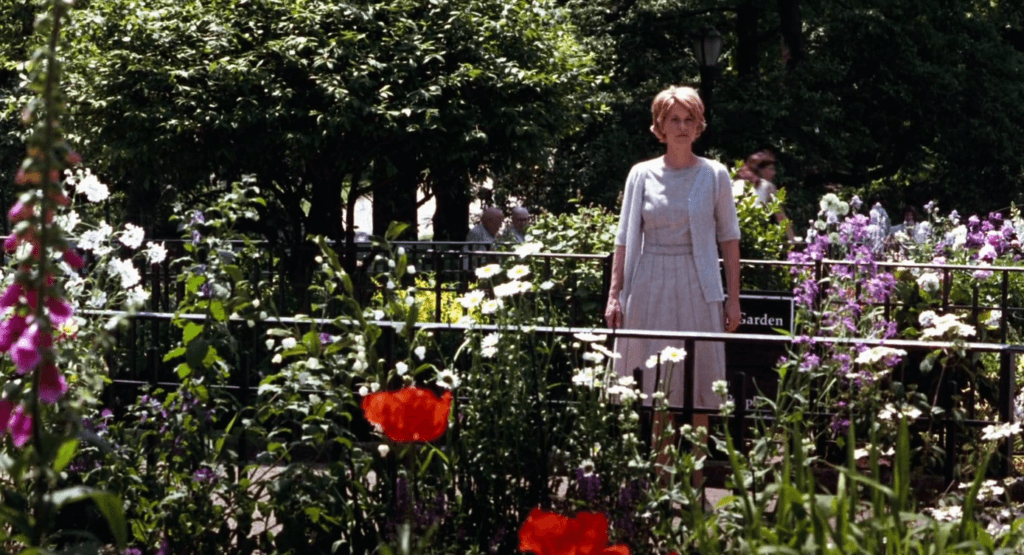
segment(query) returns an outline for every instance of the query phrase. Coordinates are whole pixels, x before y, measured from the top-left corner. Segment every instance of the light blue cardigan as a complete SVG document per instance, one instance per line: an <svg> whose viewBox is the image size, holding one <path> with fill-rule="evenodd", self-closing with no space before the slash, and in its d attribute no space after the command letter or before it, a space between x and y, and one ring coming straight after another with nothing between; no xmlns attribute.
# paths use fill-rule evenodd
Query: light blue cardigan
<svg viewBox="0 0 1024 555"><path fill-rule="evenodd" d="M718 243L740 239L740 230L731 188L731 180L728 170L719 162L700 157L696 160L701 167L691 190L689 200L690 229L693 243L693 253L705 302L722 302L724 298L719 260ZM663 162L660 157L634 165L627 179L615 244L625 246L624 274L620 300L626 308L643 242L643 228L642 213L644 197L644 185L652 168L662 168Z"/></svg>

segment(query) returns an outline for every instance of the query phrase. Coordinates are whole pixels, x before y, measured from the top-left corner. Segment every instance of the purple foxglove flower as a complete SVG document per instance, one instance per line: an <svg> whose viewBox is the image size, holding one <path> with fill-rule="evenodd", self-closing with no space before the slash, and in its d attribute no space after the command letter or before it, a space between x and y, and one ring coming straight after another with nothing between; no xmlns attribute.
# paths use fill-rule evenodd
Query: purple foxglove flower
<svg viewBox="0 0 1024 555"><path fill-rule="evenodd" d="M32 434L32 418L30 414L26 414L22 406L18 406L13 412L10 419L8 428L13 438L13 444L17 447L21 447L28 442Z"/></svg>
<svg viewBox="0 0 1024 555"><path fill-rule="evenodd" d="M60 371L55 364L49 363L43 366L40 372L39 399L45 403L54 403L67 391L68 385L63 374Z"/></svg>
<svg viewBox="0 0 1024 555"><path fill-rule="evenodd" d="M25 316L14 314L0 324L0 352L7 352L20 337L28 326Z"/></svg>
<svg viewBox="0 0 1024 555"><path fill-rule="evenodd" d="M41 350L52 347L52 335L42 333L38 325L33 322L21 335L12 347L10 352L19 374L25 374L31 371L38 365L42 358Z"/></svg>

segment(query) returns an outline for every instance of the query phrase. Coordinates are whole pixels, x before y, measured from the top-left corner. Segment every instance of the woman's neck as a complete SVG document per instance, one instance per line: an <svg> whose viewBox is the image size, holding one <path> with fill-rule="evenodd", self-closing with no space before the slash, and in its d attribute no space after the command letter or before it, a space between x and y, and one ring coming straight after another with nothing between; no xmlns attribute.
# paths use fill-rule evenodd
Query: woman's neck
<svg viewBox="0 0 1024 555"><path fill-rule="evenodd" d="M669 147L663 158L665 165L671 168L676 169L689 168L697 163L697 158L690 149L676 149Z"/></svg>

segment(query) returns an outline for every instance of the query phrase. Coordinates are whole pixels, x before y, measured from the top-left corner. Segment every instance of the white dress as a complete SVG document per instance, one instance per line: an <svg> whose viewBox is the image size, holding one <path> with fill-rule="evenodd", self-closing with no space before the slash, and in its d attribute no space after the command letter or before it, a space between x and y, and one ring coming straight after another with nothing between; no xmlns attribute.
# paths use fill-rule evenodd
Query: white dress
<svg viewBox="0 0 1024 555"><path fill-rule="evenodd" d="M701 165L690 168L676 169L665 167L648 173L643 185L642 222L642 249L632 281L628 298L623 299L623 329L724 332L723 302L706 302L699 281L697 264L693 255L688 199ZM695 407L717 409L722 399L712 391L713 381L725 379L724 343L696 342L694 352L686 355L695 357ZM646 361L668 346L683 348L684 342L657 339L622 338L616 340L616 350L621 356L614 364L619 376L632 376L633 368L643 369L643 391L650 396L654 390L655 370L646 368ZM682 407L685 392L683 362L671 366L663 362L661 374L663 384L670 373L669 396L670 406ZM718 229L709 229L707 233L717 233L717 241L739 239L739 233L730 188L726 185L724 192L731 214L726 214L725 222L717 221ZM716 199L716 206L723 205L723 199Z"/></svg>

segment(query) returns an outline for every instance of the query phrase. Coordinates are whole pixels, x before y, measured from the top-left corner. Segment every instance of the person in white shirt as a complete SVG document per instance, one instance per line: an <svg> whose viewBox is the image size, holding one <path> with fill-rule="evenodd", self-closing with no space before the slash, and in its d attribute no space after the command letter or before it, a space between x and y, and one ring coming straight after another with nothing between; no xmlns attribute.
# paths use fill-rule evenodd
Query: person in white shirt
<svg viewBox="0 0 1024 555"><path fill-rule="evenodd" d="M746 159L744 165L737 174L740 179L751 184L755 193L758 205L765 206L773 200L778 190L773 182L776 177L777 162L773 153L767 149L763 149L752 154ZM780 208L774 215L778 223L786 222L786 232L789 242L795 241L795 234L784 210Z"/></svg>

